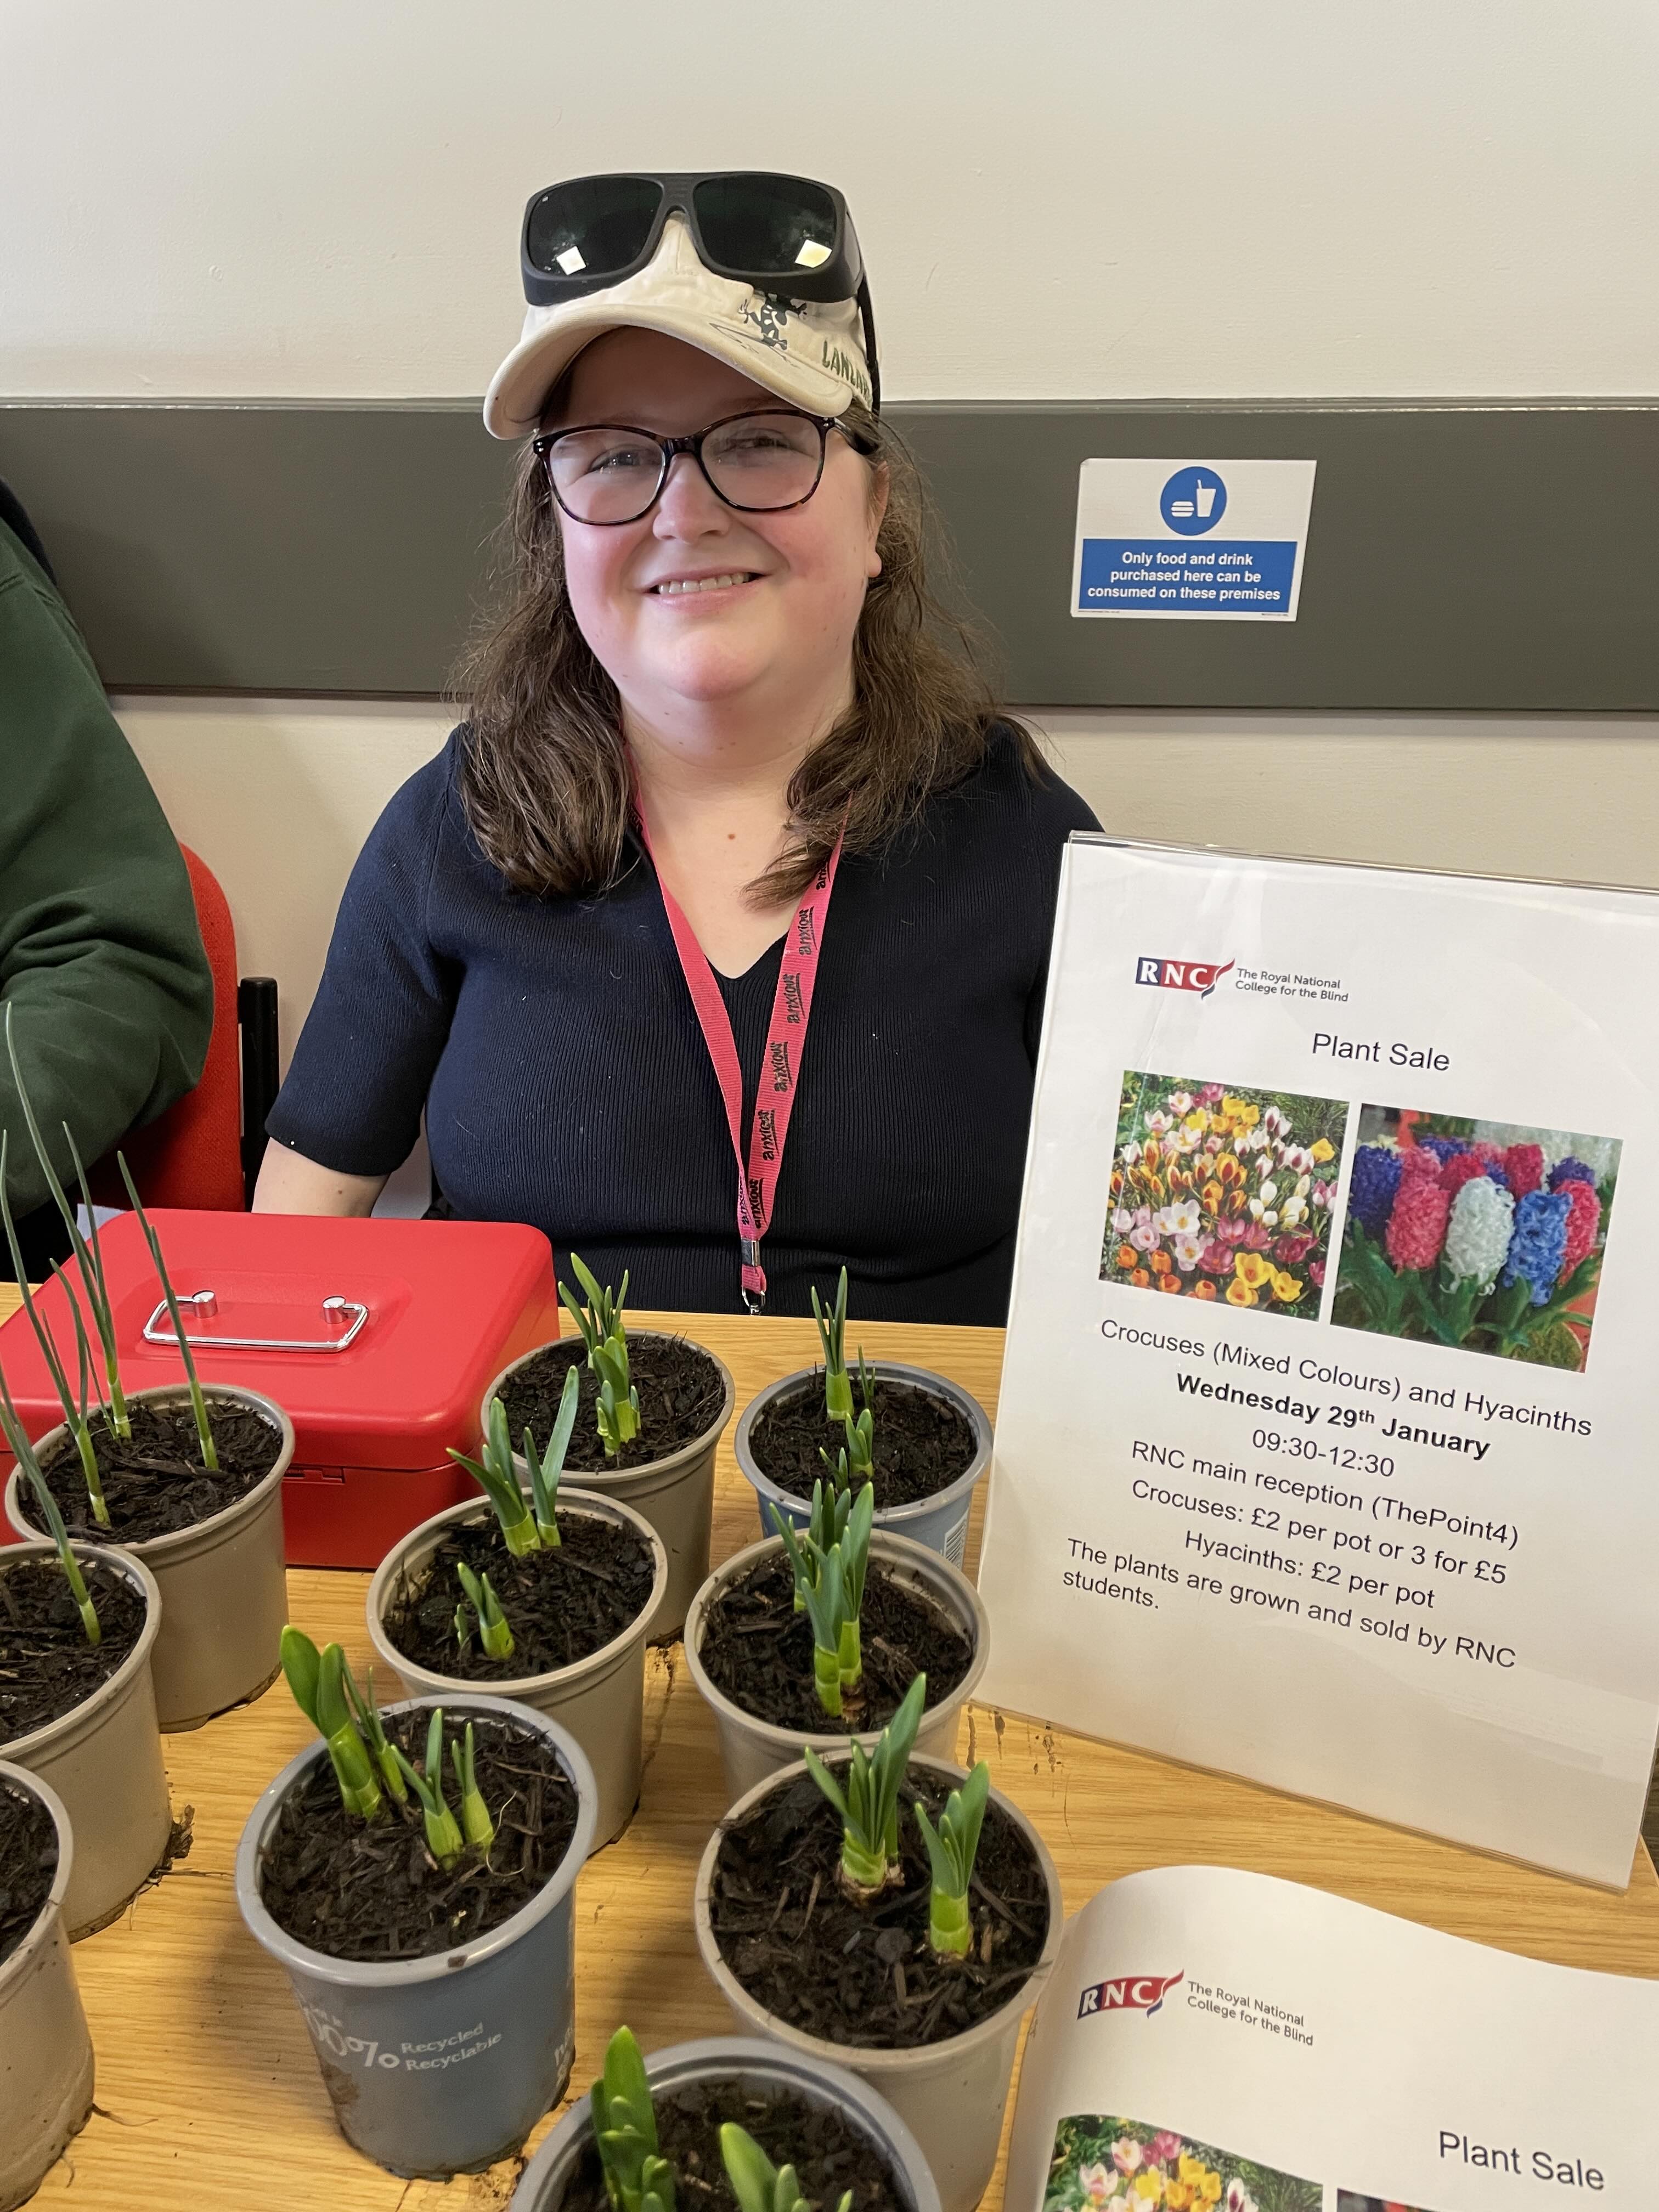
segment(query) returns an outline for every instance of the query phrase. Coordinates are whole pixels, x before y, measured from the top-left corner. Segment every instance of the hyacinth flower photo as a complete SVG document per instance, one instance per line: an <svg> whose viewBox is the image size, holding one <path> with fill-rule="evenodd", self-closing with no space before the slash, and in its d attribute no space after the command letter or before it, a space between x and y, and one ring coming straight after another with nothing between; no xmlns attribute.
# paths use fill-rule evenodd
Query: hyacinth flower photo
<svg viewBox="0 0 1659 2212"><path fill-rule="evenodd" d="M1321 2185L1171 2131L1128 2118L1102 2116L1067 2116L1058 2124L1042 2212L1320 2212L1323 2194Z"/></svg>
<svg viewBox="0 0 1659 2212"><path fill-rule="evenodd" d="M1317 1318L1327 1270L1346 1103L1181 1077L1129 1072L1121 1091L1100 1273L1103 1281L1312 1321Z"/></svg>
<svg viewBox="0 0 1659 2212"><path fill-rule="evenodd" d="M1620 1166L1620 1140L1606 1137L1367 1105L1361 1109L1332 1320L1334 1324L1577 1371L1588 1360L1602 1258Z"/></svg>

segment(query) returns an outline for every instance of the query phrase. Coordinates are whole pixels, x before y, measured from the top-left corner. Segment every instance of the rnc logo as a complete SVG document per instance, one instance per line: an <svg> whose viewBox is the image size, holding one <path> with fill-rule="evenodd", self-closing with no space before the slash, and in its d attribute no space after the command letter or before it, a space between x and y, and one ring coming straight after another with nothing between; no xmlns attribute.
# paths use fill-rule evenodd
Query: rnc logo
<svg viewBox="0 0 1659 2212"><path fill-rule="evenodd" d="M1184 1978L1182 1971L1168 1977L1137 1977L1108 1980L1081 1991L1078 2019L1119 2009L1137 2009L1145 2011L1149 2018L1161 2008L1166 1994Z"/></svg>
<svg viewBox="0 0 1659 2212"><path fill-rule="evenodd" d="M1210 995L1218 981L1236 964L1231 959L1222 964L1140 956L1137 958L1135 980L1138 984L1195 992L1203 996Z"/></svg>

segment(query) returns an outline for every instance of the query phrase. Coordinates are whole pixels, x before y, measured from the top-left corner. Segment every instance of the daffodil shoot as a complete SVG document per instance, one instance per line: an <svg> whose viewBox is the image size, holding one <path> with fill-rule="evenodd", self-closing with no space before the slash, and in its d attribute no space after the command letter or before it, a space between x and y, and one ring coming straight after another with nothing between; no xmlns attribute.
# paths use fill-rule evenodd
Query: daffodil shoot
<svg viewBox="0 0 1659 2212"><path fill-rule="evenodd" d="M790 2163L778 2169L755 2140L738 2124L727 2122L720 2130L720 2156L741 2212L816 2212L802 2194L795 2166ZM850 2212L854 2195L850 2189L841 2197L836 2212Z"/></svg>
<svg viewBox="0 0 1659 2212"><path fill-rule="evenodd" d="M599 1384L595 1420L605 1455L614 1457L638 1434L641 1417L640 1400L631 1380L627 1339L622 1313L628 1290L628 1274L625 1270L620 1291L614 1296L600 1284L574 1252L571 1254L572 1267L586 1296L580 1303L566 1284L559 1284L560 1297L574 1319L586 1349L587 1364Z"/></svg>
<svg viewBox="0 0 1659 2212"><path fill-rule="evenodd" d="M942 1956L966 1956L972 1943L969 1887L990 1788L989 1765L981 1760L975 1765L964 1784L951 1791L936 1829L920 1802L914 1810L930 1863L929 1945Z"/></svg>
<svg viewBox="0 0 1659 2212"><path fill-rule="evenodd" d="M336 1641L319 1650L307 1635L290 1624L283 1632L280 1646L282 1668L295 1702L325 1740L346 1812L370 1822L381 1815L382 1796L375 1765L365 1744L344 1685L347 1671L343 1647Z"/></svg>
<svg viewBox="0 0 1659 2212"><path fill-rule="evenodd" d="M804 1760L813 1781L842 1819L842 1840L839 1872L842 1887L861 1902L872 1899L899 1877L898 1797L926 1701L926 1676L918 1674L871 1754L854 1741L847 1762L832 1772L809 1747L804 1749Z"/></svg>
<svg viewBox="0 0 1659 2212"><path fill-rule="evenodd" d="M100 1624L57 1504L41 1471L32 1445L18 1416L3 1370L0 1370L0 1430L45 1521L57 1553L59 1565L77 1608L88 1644L96 1647L103 1639Z"/></svg>
<svg viewBox="0 0 1659 2212"><path fill-rule="evenodd" d="M672 2167L660 2155L654 2113L642 2057L630 2028L619 2027L608 2045L601 2075L592 2085L590 2101L593 2129L612 2212L676 2212L675 2180Z"/></svg>

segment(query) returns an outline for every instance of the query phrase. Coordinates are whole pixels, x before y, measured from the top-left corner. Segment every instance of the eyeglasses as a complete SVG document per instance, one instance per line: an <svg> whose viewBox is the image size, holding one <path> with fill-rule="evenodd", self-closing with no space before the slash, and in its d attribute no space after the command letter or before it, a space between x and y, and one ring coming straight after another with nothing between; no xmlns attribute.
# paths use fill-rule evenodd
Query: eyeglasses
<svg viewBox="0 0 1659 2212"><path fill-rule="evenodd" d="M608 288L643 270L655 255L670 213L683 215L699 258L712 272L786 299L819 301L857 301L863 324L874 409L879 410L879 381L872 311L857 236L843 196L835 188L808 179L769 171L603 174L564 180L536 194L526 205L521 235L521 274L526 298L532 305L556 305Z"/></svg>
<svg viewBox="0 0 1659 2212"><path fill-rule="evenodd" d="M670 438L626 425L597 424L539 434L532 444L546 468L553 495L562 510L575 520L611 527L640 520L655 505L677 454L690 453L715 495L737 512L775 512L799 506L812 497L823 477L829 433L837 430L859 453L874 453L875 444L833 419L771 409L723 418L696 434Z"/></svg>

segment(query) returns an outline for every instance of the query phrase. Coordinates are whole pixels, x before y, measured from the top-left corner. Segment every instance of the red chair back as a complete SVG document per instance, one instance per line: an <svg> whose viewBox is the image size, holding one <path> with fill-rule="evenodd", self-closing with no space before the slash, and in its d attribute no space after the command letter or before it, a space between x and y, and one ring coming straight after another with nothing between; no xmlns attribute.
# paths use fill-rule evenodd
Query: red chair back
<svg viewBox="0 0 1659 2212"><path fill-rule="evenodd" d="M188 848L182 848L214 985L214 1021L203 1074L197 1085L153 1123L129 1133L120 1146L146 1206L242 1212L246 1204L240 1150L241 1077L238 1016L238 959L233 921L223 891L206 864ZM95 1197L102 1203L126 1206L126 1195L112 1158L93 1179Z"/></svg>

